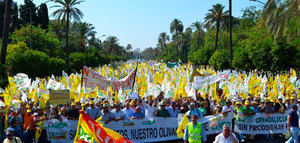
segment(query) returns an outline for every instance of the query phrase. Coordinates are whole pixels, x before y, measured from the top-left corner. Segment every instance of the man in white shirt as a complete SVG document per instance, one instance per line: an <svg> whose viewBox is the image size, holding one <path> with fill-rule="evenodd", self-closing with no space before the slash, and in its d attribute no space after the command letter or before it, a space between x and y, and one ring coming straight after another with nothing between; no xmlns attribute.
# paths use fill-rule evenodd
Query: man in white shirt
<svg viewBox="0 0 300 143"><path fill-rule="evenodd" d="M230 116L233 116L234 109L231 105L231 101L229 99L228 101L227 99L226 104L227 105L223 106L222 111L223 114L226 114Z"/></svg>
<svg viewBox="0 0 300 143"><path fill-rule="evenodd" d="M173 101L171 106L166 108L168 110L170 117L178 117L179 110L176 108L176 103L174 102Z"/></svg>
<svg viewBox="0 0 300 143"><path fill-rule="evenodd" d="M153 100L149 100L149 102L145 107L145 118L153 118L156 111L156 109L153 105Z"/></svg>
<svg viewBox="0 0 300 143"><path fill-rule="evenodd" d="M112 114L115 122L120 121L118 120L123 120L124 118L124 114L122 110L120 110L120 104L116 104L114 107L116 108L113 110L112 109Z"/></svg>
<svg viewBox="0 0 300 143"><path fill-rule="evenodd" d="M223 132L216 136L215 141L212 143L237 143L239 142L237 138L234 133L231 133L230 130L229 126L226 124L224 124L223 127Z"/></svg>
<svg viewBox="0 0 300 143"><path fill-rule="evenodd" d="M126 107L122 110L124 114L124 119L126 120L130 119L132 115L134 112L135 111L131 108L130 107L130 101L127 101L126 103Z"/></svg>

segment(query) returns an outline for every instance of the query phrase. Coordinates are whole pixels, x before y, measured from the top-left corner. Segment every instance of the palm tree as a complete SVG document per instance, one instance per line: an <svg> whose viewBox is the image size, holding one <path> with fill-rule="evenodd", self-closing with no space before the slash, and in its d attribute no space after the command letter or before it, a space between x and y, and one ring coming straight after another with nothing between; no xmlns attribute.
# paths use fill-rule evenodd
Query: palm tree
<svg viewBox="0 0 300 143"><path fill-rule="evenodd" d="M84 22L75 22L72 27L74 36L74 41L77 43L79 51L82 52L83 52L85 47L89 44L89 40L96 35L95 27L91 24Z"/></svg>
<svg viewBox="0 0 300 143"><path fill-rule="evenodd" d="M106 39L105 44L108 50L108 54L111 55L112 53L118 45L118 41L117 37L113 36L110 36Z"/></svg>
<svg viewBox="0 0 300 143"><path fill-rule="evenodd" d="M178 19L175 19L171 22L170 27L170 32L174 35L172 36L174 41L177 41L177 37L180 32L182 32L184 27L183 26L182 22ZM179 56L179 54L178 49L179 45L178 43L176 48L177 56Z"/></svg>
<svg viewBox="0 0 300 143"><path fill-rule="evenodd" d="M225 7L220 4L216 4L215 6L214 4L212 9L209 9L209 13L206 14L205 21L207 27L211 27L216 26L216 34L215 45L215 49L213 50L216 50L218 45L218 35L220 26L226 27L228 26L227 22L228 24L227 16L228 18L228 11L223 12L224 8Z"/></svg>
<svg viewBox="0 0 300 143"><path fill-rule="evenodd" d="M78 8L74 7L82 2L84 2L84 0L55 0L55 3L59 4L51 7L52 8L60 8L58 9L52 13L52 17L53 16L57 17L57 19L62 21L66 21L66 44L65 51L67 55L66 54L66 58L67 68L68 72L70 72L69 61L69 51L68 47L69 25L71 19L73 19L77 21L81 21L80 20L83 16L83 14Z"/></svg>
<svg viewBox="0 0 300 143"><path fill-rule="evenodd" d="M168 54L167 43L167 41L171 40L170 39L169 34L168 36L166 32L163 32L159 34L158 43L160 48L161 47L163 49L165 49L167 54Z"/></svg>
<svg viewBox="0 0 300 143"><path fill-rule="evenodd" d="M131 44L128 44L126 47L126 51L129 52L132 48Z"/></svg>
<svg viewBox="0 0 300 143"><path fill-rule="evenodd" d="M197 22L192 23L191 27L195 30L196 36L195 34L196 42L196 51L197 49L200 45L200 41L203 40L204 40L204 35L205 33L203 29L203 23L197 21Z"/></svg>
<svg viewBox="0 0 300 143"><path fill-rule="evenodd" d="M188 63L187 54L188 56L188 48L190 45L189 46L190 42L190 38L192 34L192 29L191 27L187 27L185 32L182 32L178 34L178 40L180 44L181 49L182 47L183 63Z"/></svg>
<svg viewBox="0 0 300 143"><path fill-rule="evenodd" d="M266 13L267 13L266 24L268 27L269 32L274 34L275 36L275 40L282 37L286 35L288 41L292 41L294 37L299 37L300 35L300 20L299 15L300 11L299 7L299 0L289 0L282 2L280 1L270 0L267 5L265 9Z"/></svg>

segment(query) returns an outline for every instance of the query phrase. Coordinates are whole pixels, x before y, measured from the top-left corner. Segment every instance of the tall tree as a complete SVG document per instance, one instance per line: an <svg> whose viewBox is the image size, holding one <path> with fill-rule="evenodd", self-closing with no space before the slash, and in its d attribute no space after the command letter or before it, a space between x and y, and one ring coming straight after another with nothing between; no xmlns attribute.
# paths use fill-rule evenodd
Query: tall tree
<svg viewBox="0 0 300 143"><path fill-rule="evenodd" d="M191 27L195 30L196 36L195 34L196 42L196 51L200 46L200 41L205 39L204 38L205 33L203 29L203 23L197 21L197 22L192 23Z"/></svg>
<svg viewBox="0 0 300 143"><path fill-rule="evenodd" d="M33 2L32 0L24 0L24 4L22 5L20 5L20 18L22 22L23 25L24 23L24 25L28 23L30 23L30 13L31 15L31 21L33 25L37 26L39 23L38 17L36 12L37 10L36 6Z"/></svg>
<svg viewBox="0 0 300 143"><path fill-rule="evenodd" d="M44 3L42 4L41 4L38 10L37 17L38 15L39 24L41 24L41 28L46 29L48 29L49 20L48 11L47 5Z"/></svg>
<svg viewBox="0 0 300 143"><path fill-rule="evenodd" d="M126 51L129 52L132 48L131 44L128 44L126 47Z"/></svg>
<svg viewBox="0 0 300 143"><path fill-rule="evenodd" d="M66 30L65 28L66 34L66 44L65 48L66 56L66 61L68 72L70 72L69 59L68 41L69 35L69 28L70 20L73 19L77 21L81 21L80 20L83 16L83 14L76 6L82 2L84 2L84 0L55 0L55 3L59 4L51 7L54 8L59 8L51 14L54 16L58 19L62 21L66 21Z"/></svg>
<svg viewBox="0 0 300 143"><path fill-rule="evenodd" d="M168 55L167 43L170 39L169 34L168 36L166 32L163 32L159 34L158 43L160 48L165 49L165 50Z"/></svg>
<svg viewBox="0 0 300 143"><path fill-rule="evenodd" d="M8 35L10 22L11 12L12 0L8 0L6 1L5 12L4 20L3 33L2 40L1 57L1 62L4 66L5 62L7 49L8 39Z"/></svg>
<svg viewBox="0 0 300 143"><path fill-rule="evenodd" d="M16 28L19 28L20 24L20 20L18 16L18 7L16 2L12 1L11 16L10 20L11 24L10 25L9 32L14 32L12 31ZM6 1L2 0L2 1L0 0L0 30L1 28L0 33L0 37L2 38L3 33L2 29L3 31L4 21L5 13L5 9Z"/></svg>
<svg viewBox="0 0 300 143"><path fill-rule="evenodd" d="M116 51L116 49L118 46L118 41L117 37L113 36L109 36L106 40L107 41L104 41L105 44L108 50L108 54L110 55L114 52L112 51Z"/></svg>
<svg viewBox="0 0 300 143"><path fill-rule="evenodd" d="M209 8L209 13L206 14L205 21L207 27L216 27L216 32L215 45L215 49L213 50L216 50L218 45L218 37L220 26L222 25L226 27L228 22L228 19L226 19L228 16L228 11L225 11L224 13L224 6L220 5L222 4L217 4L212 6L214 7L210 9Z"/></svg>
<svg viewBox="0 0 300 143"><path fill-rule="evenodd" d="M172 36L174 41L178 41L177 38L178 34L183 31L184 26L183 26L182 22L178 19L175 19L171 22L170 27L170 32L174 35ZM179 56L179 49L178 49L180 45L178 43L176 48L177 56Z"/></svg>
<svg viewBox="0 0 300 143"><path fill-rule="evenodd" d="M189 27L185 29L187 30L184 32L179 33L178 38L179 44L180 42L180 46L182 50L183 63L188 63L188 57L187 59L188 53L188 48L190 45L190 38L192 34L192 28Z"/></svg>

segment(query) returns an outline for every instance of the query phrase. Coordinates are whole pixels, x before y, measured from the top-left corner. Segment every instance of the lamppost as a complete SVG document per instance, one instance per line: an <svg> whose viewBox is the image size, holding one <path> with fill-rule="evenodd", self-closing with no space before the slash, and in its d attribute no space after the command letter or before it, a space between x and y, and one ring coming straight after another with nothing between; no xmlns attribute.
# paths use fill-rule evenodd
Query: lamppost
<svg viewBox="0 0 300 143"><path fill-rule="evenodd" d="M232 28L231 30L232 23L231 25L232 21L232 0L229 0L229 40L230 54L230 69L232 69L232 61L233 57L232 42Z"/></svg>

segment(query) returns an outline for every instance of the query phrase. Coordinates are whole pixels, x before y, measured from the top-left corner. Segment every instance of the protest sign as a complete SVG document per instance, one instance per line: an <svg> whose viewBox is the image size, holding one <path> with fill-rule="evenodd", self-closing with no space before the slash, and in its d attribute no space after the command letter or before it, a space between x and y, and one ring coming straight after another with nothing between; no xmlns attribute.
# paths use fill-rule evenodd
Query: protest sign
<svg viewBox="0 0 300 143"><path fill-rule="evenodd" d="M199 76L195 76L194 79L194 87L197 91L198 90L207 82L209 86L210 85L219 81L226 80L228 80L230 75L230 71L224 71L224 72L211 76L205 76L207 77Z"/></svg>
<svg viewBox="0 0 300 143"><path fill-rule="evenodd" d="M286 133L287 131L287 118L288 114L287 112L284 114L277 113L275 114L270 114L268 117L266 114L262 113L258 113L254 116L249 116L245 118L241 119L237 119L235 122L235 131L239 133L250 134L273 134Z"/></svg>
<svg viewBox="0 0 300 143"><path fill-rule="evenodd" d="M52 104L65 104L67 103L69 99L70 91L68 90L49 90L49 96L50 94L49 103Z"/></svg>
<svg viewBox="0 0 300 143"><path fill-rule="evenodd" d="M50 119L52 120L47 120L44 127L47 131L47 136L49 141L51 141L51 143L62 143L60 142L72 143L76 135L77 126L78 124L78 120L70 120L60 121L56 119Z"/></svg>
<svg viewBox="0 0 300 143"><path fill-rule="evenodd" d="M106 78L95 72L87 67L84 67L83 72L82 82L83 82L86 88L90 88L93 89L97 87L97 85L100 90L106 90L110 85L113 91L119 91L119 89L123 89L124 90L129 89L131 88L133 83L134 83L134 80L136 72L137 69L135 67L135 70L131 71L127 76L122 79L118 80L110 80Z"/></svg>
<svg viewBox="0 0 300 143"><path fill-rule="evenodd" d="M167 63L167 67L172 68L179 65L179 63L177 62L167 62L166 65Z"/></svg>

